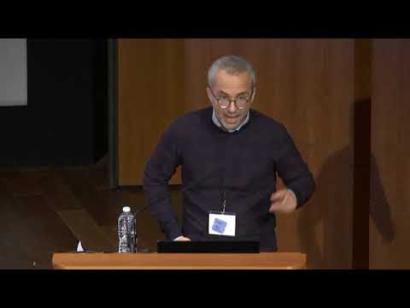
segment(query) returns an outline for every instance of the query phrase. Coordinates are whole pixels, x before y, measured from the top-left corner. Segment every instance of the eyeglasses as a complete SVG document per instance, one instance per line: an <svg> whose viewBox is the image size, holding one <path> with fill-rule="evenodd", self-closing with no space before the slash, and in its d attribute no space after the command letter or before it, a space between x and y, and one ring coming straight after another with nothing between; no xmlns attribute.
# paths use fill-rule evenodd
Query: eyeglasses
<svg viewBox="0 0 410 308"><path fill-rule="evenodd" d="M242 109L246 107L252 96L253 92L253 87L250 95L240 95L239 97L232 99L230 97L226 96L216 97L212 90L213 89L209 86L210 91L213 97L217 102L222 109L225 109L229 107L231 102L235 102L234 103L238 109Z"/></svg>

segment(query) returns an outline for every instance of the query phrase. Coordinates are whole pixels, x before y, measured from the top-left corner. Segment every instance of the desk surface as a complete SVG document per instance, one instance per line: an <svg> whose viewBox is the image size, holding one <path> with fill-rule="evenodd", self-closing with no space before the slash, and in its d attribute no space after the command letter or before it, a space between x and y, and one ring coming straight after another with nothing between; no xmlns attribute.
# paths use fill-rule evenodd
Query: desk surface
<svg viewBox="0 0 410 308"><path fill-rule="evenodd" d="M52 261L54 268L59 269L128 269L151 270L185 270L194 269L206 270L217 269L224 270L283 269L301 269L306 267L306 255L301 253L293 252L264 252L255 254L229 253L140 253L130 254L108 253L54 253Z"/></svg>

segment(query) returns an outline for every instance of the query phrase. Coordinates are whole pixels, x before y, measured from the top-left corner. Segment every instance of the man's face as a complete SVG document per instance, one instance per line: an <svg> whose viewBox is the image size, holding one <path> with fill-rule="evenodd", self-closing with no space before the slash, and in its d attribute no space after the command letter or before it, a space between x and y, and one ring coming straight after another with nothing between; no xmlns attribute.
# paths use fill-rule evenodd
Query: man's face
<svg viewBox="0 0 410 308"><path fill-rule="evenodd" d="M229 130L234 130L240 125L246 116L250 108L255 92L252 86L251 76L247 73L235 74L230 74L223 70L219 70L216 75L215 79L215 83L211 88L207 87L207 94L214 108L217 117L224 127ZM243 106L239 104L242 109L238 108L237 103L232 100L237 99L244 101L244 99L247 101ZM230 99L229 104L225 109L221 102L226 98Z"/></svg>

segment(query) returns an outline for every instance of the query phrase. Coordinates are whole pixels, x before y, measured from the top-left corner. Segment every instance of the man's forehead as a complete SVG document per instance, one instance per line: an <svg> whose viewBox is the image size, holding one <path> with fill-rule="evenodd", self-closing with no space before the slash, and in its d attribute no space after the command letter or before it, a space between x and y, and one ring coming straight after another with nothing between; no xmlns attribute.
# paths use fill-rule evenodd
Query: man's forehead
<svg viewBox="0 0 410 308"><path fill-rule="evenodd" d="M249 72L243 71L245 72L238 72L221 69L222 70L218 70L215 76L215 79L218 80L224 80L226 79L231 80L242 79L247 80L251 80L251 74L250 76Z"/></svg>
<svg viewBox="0 0 410 308"><path fill-rule="evenodd" d="M214 88L219 91L229 92L234 91L238 91L243 92L250 91L252 86L251 78L248 73L244 72L239 74L229 74L225 73L217 74L215 80Z"/></svg>

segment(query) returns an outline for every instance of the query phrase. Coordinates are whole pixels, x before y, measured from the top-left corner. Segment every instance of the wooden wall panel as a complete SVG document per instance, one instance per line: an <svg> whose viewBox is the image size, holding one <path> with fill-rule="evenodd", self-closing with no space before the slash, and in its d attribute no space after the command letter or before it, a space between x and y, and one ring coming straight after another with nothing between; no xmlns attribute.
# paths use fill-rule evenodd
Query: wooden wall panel
<svg viewBox="0 0 410 308"><path fill-rule="evenodd" d="M410 144L409 140L410 132L410 87L410 40L374 40L373 74L372 117L372 154L370 220L370 268L410 268L410 193L408 186L410 175Z"/></svg>
<svg viewBox="0 0 410 308"><path fill-rule="evenodd" d="M161 39L120 39L118 43L118 170L119 186L142 185L143 172L146 162L161 134L175 117L183 113L184 109L180 101L184 98L183 67L183 40Z"/></svg>

